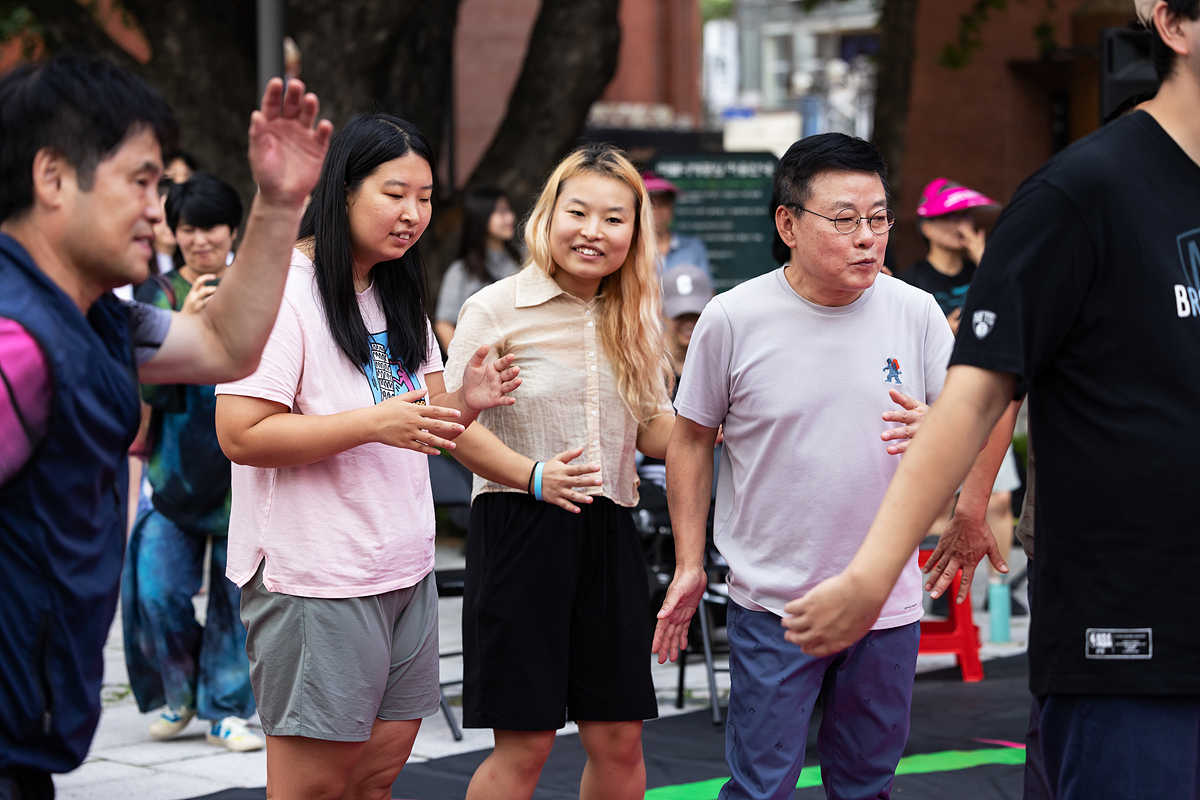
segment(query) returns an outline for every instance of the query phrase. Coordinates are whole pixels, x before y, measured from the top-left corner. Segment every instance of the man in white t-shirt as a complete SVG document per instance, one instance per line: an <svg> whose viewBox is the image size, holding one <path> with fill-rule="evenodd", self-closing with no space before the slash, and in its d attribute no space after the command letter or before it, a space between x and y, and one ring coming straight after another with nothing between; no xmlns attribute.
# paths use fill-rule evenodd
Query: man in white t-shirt
<svg viewBox="0 0 1200 800"><path fill-rule="evenodd" d="M662 660L686 646L687 629L704 587L703 550L715 436L723 424L724 442L716 500L715 543L730 565L728 629L731 676L726 752L732 777L720 792L722 800L791 798L804 763L808 724L819 697L825 705L819 740L823 781L830 798L887 797L907 737L921 613L921 581L914 554L867 638L829 658L812 658L785 640L780 618L785 604L847 564L860 544L911 435L942 386L952 345L951 330L932 296L880 272L893 216L887 205L884 163L870 143L840 134L826 134L795 142L782 159L775 177L775 224L790 257L787 265L746 282L710 302L697 323L676 400L678 418L667 455L668 494L677 552L676 573L659 616L654 648Z"/></svg>

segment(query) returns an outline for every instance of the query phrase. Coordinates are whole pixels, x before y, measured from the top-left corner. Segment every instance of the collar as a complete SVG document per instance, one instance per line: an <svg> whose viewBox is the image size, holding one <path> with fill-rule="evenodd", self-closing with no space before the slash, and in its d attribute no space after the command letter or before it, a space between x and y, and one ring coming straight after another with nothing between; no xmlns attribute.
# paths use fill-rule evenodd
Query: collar
<svg viewBox="0 0 1200 800"><path fill-rule="evenodd" d="M533 307L544 303L565 292L558 284L537 265L531 263L519 272L516 277L515 308Z"/></svg>

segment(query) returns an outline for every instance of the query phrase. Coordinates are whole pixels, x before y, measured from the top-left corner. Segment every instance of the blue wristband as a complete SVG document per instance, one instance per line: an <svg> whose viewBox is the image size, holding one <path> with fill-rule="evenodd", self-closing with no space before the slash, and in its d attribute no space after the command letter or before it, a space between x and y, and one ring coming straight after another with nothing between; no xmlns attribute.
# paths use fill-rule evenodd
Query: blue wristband
<svg viewBox="0 0 1200 800"><path fill-rule="evenodd" d="M533 495L537 501L543 501L542 486L542 482L544 463L539 461L534 469L533 478Z"/></svg>

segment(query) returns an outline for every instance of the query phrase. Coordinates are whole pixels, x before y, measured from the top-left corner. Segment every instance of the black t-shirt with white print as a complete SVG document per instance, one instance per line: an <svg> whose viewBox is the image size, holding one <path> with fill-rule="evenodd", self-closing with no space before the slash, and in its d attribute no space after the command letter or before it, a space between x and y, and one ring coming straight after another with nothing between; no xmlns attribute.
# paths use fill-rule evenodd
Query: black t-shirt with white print
<svg viewBox="0 0 1200 800"><path fill-rule="evenodd" d="M911 285L933 294L943 314L947 316L962 306L976 268L973 262L964 259L963 269L957 275L947 275L938 271L928 260L921 260L899 276Z"/></svg>
<svg viewBox="0 0 1200 800"><path fill-rule="evenodd" d="M952 362L1016 374L1019 396L1029 391L1031 432L1038 445L1035 582L1030 648L1031 688L1034 694L1063 693L1136 694L1200 694L1200 169L1149 114L1139 111L1114 122L1058 155L1022 185L999 221L968 294Z"/></svg>

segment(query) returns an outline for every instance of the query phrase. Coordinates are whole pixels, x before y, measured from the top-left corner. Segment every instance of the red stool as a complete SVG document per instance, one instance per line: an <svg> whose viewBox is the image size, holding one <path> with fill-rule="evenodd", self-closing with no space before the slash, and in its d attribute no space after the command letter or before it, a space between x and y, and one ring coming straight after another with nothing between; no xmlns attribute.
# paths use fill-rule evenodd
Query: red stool
<svg viewBox="0 0 1200 800"><path fill-rule="evenodd" d="M962 575L961 569L954 577L944 596L949 600L949 617L944 621L921 622L919 653L954 653L964 682L978 682L983 680L984 674L979 656L980 642L978 629L974 622L969 590L962 604L954 602L961 587ZM918 555L919 564L923 567L934 551L922 549Z"/></svg>

